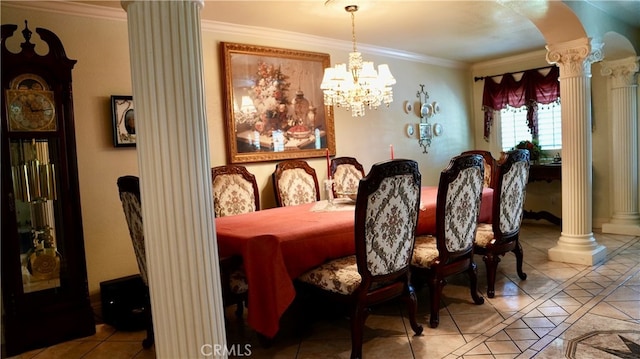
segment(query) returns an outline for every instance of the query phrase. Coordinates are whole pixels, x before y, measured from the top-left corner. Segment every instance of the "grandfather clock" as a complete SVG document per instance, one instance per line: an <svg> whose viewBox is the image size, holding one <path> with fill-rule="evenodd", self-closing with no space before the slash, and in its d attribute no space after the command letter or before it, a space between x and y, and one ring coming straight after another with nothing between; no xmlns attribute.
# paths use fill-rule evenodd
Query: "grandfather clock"
<svg viewBox="0 0 640 359"><path fill-rule="evenodd" d="M60 39L51 31L37 27L36 32L48 48L35 50L36 45L30 41L32 34L26 21L22 34L24 39L17 54L7 49L7 40L13 36L19 26L10 24L1 26L2 86L2 130L1 141L2 171L2 190L1 199L2 223L1 254L3 319L6 354L10 356L29 350L95 334L95 322L89 300L79 191L72 97L72 69L77 61L67 58Z"/></svg>

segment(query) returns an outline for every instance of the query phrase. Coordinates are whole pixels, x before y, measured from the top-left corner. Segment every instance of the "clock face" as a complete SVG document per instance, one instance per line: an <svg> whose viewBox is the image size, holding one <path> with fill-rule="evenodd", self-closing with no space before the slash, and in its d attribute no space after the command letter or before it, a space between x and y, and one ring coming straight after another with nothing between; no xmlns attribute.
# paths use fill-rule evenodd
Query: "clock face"
<svg viewBox="0 0 640 359"><path fill-rule="evenodd" d="M55 131L57 128L55 112L55 108L53 100L53 92L49 91L25 90L7 90L6 94L8 106L7 111L10 131Z"/></svg>

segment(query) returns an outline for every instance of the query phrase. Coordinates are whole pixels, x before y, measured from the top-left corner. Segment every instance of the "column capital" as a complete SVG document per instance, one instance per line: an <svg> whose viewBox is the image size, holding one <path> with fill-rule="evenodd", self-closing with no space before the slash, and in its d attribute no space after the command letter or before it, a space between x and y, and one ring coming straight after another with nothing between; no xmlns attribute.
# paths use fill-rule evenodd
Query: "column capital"
<svg viewBox="0 0 640 359"><path fill-rule="evenodd" d="M591 63L603 60L603 55L602 48L604 44L592 42L590 38L585 38L587 37L569 41L563 43L546 45L547 52L546 59L549 63L558 65L561 70L560 77L591 76Z"/></svg>
<svg viewBox="0 0 640 359"><path fill-rule="evenodd" d="M601 75L610 77L612 79L614 88L638 86L637 85L634 80L634 76L640 69L639 63L640 57L631 56L626 58L616 60L604 61L602 62Z"/></svg>

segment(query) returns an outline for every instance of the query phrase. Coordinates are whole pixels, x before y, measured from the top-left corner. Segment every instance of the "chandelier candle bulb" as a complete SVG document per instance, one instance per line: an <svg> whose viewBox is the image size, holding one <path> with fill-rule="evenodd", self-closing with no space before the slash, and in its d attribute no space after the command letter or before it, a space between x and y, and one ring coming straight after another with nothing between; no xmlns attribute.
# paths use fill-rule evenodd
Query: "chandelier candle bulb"
<svg viewBox="0 0 640 359"><path fill-rule="evenodd" d="M394 151L392 143L390 146L390 155L392 161L394 158Z"/></svg>

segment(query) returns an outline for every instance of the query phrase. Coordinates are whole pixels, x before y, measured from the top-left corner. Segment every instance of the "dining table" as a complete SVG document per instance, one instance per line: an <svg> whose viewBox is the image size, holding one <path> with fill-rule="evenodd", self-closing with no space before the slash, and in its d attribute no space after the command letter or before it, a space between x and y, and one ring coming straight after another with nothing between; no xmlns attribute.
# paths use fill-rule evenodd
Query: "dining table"
<svg viewBox="0 0 640 359"><path fill-rule="evenodd" d="M271 339L278 333L280 317L295 299L294 280L303 273L329 260L355 254L354 226L355 220L355 202L347 198L335 198L331 204L326 200L293 206L278 207L237 215L215 218L215 224L219 256L241 255L243 259L243 265L248 285L248 305L247 324L259 333ZM420 207L416 229L416 235L435 234L436 224L437 186L423 186L421 190ZM479 222L490 222L493 190L485 187L482 198Z"/></svg>

